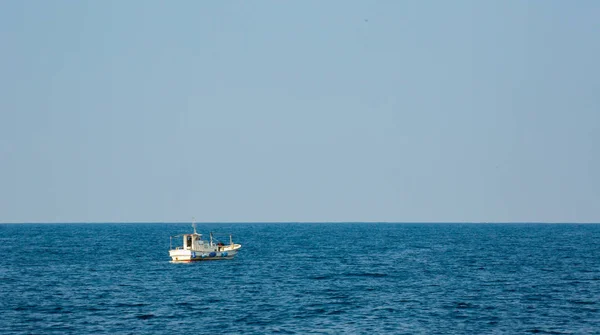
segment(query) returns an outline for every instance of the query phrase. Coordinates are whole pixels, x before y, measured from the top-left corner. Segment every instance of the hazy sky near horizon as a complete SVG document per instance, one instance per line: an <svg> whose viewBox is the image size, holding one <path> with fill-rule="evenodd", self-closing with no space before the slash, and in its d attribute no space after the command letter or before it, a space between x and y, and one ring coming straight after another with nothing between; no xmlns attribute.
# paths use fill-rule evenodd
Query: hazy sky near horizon
<svg viewBox="0 0 600 335"><path fill-rule="evenodd" d="M600 1L65 1L0 1L0 222L187 221L194 215L198 221L491 221L600 222Z"/></svg>

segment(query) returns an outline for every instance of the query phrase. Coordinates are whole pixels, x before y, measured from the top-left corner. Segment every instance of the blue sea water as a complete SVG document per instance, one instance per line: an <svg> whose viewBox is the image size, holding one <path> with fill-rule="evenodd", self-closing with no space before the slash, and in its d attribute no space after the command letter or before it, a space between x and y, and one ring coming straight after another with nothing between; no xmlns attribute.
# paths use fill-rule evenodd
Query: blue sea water
<svg viewBox="0 0 600 335"><path fill-rule="evenodd" d="M235 242L244 246L234 260L174 264L168 261L169 236L192 231L189 224L0 224L0 334L261 334L272 333L295 334L525 334L600 334L600 225L554 224L393 224L389 223L257 224L199 224L199 231L232 232Z"/></svg>

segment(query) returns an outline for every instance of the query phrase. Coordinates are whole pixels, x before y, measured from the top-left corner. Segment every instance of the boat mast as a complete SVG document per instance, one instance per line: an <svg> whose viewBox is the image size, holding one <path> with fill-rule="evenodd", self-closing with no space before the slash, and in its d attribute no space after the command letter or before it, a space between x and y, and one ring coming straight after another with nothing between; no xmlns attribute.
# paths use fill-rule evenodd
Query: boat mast
<svg viewBox="0 0 600 335"><path fill-rule="evenodd" d="M196 228L195 217L193 217L192 224L192 226L194 230L194 234L197 234Z"/></svg>

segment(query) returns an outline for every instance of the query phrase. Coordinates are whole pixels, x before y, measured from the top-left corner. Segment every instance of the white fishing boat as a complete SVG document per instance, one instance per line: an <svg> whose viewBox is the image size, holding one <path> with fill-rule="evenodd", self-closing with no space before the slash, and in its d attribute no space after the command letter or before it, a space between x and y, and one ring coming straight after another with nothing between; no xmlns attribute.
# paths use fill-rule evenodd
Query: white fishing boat
<svg viewBox="0 0 600 335"><path fill-rule="evenodd" d="M209 235L208 240L202 239L202 234L197 233L195 223L192 223L194 232L190 234L182 234L169 237L171 241L169 253L173 263L174 262L187 262L207 260L219 260L232 259L237 253L242 245L233 243L231 233L229 236L229 245L222 242L215 238L212 232ZM183 244L174 246L173 241L174 237L176 242L180 237Z"/></svg>

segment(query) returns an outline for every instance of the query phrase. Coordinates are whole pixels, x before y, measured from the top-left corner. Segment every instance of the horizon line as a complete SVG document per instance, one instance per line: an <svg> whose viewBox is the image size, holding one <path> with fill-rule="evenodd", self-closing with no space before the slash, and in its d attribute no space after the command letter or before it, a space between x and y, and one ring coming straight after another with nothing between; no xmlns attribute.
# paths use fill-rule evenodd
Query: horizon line
<svg viewBox="0 0 600 335"><path fill-rule="evenodd" d="M289 224L293 223L306 224L333 223L347 223L351 224L362 223L369 223L374 224L378 223L391 224L600 224L600 222L590 221L571 222L563 221L195 221L199 224ZM193 221L68 221L64 222L56 221L49 222L43 221L24 221L22 222L0 222L0 224L179 224L190 223Z"/></svg>

